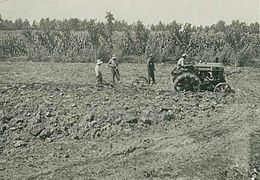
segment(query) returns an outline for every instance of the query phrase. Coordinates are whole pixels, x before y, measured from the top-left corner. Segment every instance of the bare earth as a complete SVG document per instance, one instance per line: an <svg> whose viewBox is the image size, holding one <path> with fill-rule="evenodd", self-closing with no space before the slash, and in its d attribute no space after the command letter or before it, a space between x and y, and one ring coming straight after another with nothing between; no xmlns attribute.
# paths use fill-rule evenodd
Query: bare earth
<svg viewBox="0 0 260 180"><path fill-rule="evenodd" d="M156 65L157 71L157 84L152 87L140 80L139 76L146 76L145 64L122 64L120 68L123 82L114 86L95 87L94 64L72 64L21 62L16 63L0 62L0 179L181 179L249 179L260 170L260 68L227 68L227 81L236 92L231 94L225 94L208 92L192 93L188 92L176 93L171 90L171 84L170 73L173 65ZM102 65L104 80L111 83L111 73L107 65Z"/></svg>

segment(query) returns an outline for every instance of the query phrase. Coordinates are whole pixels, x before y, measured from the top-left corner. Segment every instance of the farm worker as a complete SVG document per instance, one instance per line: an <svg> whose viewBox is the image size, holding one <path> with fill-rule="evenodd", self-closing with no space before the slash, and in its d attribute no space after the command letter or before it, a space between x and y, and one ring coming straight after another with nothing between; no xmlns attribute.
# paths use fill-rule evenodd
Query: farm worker
<svg viewBox="0 0 260 180"><path fill-rule="evenodd" d="M154 70L155 72L154 59L154 55L152 54L150 54L148 59L147 60L147 64L148 78L148 82L150 85L152 79L152 84L155 84L155 74Z"/></svg>
<svg viewBox="0 0 260 180"><path fill-rule="evenodd" d="M182 58L178 60L177 65L177 69L179 69L183 67L185 63L186 57L187 59L187 54L182 54Z"/></svg>
<svg viewBox="0 0 260 180"><path fill-rule="evenodd" d="M99 59L97 59L96 66L95 67L95 71L97 80L97 84L102 84L102 76L101 69L101 65L103 62Z"/></svg>
<svg viewBox="0 0 260 180"><path fill-rule="evenodd" d="M216 56L215 63L218 63L219 62L219 58L217 57Z"/></svg>
<svg viewBox="0 0 260 180"><path fill-rule="evenodd" d="M110 60L109 59L108 66L111 67L112 73L113 84L114 82L115 84L115 79L116 77L117 81L120 81L120 79L119 66L118 59L114 54Z"/></svg>

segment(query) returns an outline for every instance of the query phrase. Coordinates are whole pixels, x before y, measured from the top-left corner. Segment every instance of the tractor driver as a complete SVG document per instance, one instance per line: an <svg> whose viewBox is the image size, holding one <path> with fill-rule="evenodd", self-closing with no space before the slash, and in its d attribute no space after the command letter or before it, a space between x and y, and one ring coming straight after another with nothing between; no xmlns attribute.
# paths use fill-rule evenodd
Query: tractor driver
<svg viewBox="0 0 260 180"><path fill-rule="evenodd" d="M187 54L182 54L181 58L182 56L182 58L178 60L177 65L177 69L183 68L185 64L185 61L187 57Z"/></svg>

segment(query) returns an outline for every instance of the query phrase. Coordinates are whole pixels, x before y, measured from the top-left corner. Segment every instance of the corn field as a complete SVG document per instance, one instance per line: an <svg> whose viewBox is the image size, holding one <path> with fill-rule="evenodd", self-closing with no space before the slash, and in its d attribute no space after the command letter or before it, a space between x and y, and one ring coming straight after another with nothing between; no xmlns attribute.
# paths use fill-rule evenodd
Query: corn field
<svg viewBox="0 0 260 180"><path fill-rule="evenodd" d="M149 28L139 21L130 28L123 28L119 31L111 29L111 23L108 31L105 24L101 25L93 20L85 31L66 30L30 29L15 31L4 31L0 36L0 57L17 57L21 56L36 57L42 57L46 56L57 57L66 57L59 60L62 61L68 57L79 57L80 61L85 62L95 61L96 58L101 58L106 62L112 54L117 54L122 60L127 61L133 57L140 57L144 58L148 53L154 53L158 62L164 62L169 61L174 62L179 58L182 53L188 53L191 58L202 61L213 61L217 56L225 64L232 65L236 63L243 65L247 65L254 59L259 58L260 50L260 40L259 31L250 31L250 26L244 23L234 21L233 24L224 26L221 30L218 23L211 27L196 27L189 24L182 25L175 22L161 28L154 26ZM259 23L255 26L259 27Z"/></svg>

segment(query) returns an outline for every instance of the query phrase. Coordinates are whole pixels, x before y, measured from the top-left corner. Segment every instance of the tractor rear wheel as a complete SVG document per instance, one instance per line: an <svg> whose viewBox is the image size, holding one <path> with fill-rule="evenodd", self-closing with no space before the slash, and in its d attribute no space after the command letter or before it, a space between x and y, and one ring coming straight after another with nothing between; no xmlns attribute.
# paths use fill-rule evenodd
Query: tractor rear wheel
<svg viewBox="0 0 260 180"><path fill-rule="evenodd" d="M195 74L189 73L185 73L177 77L174 81L174 86L173 84L175 91L179 92L182 91L189 91L198 92L200 89L200 84L201 84L200 80Z"/></svg>
<svg viewBox="0 0 260 180"><path fill-rule="evenodd" d="M226 83L219 83L215 86L214 91L214 92L227 93L231 92L231 87Z"/></svg>

